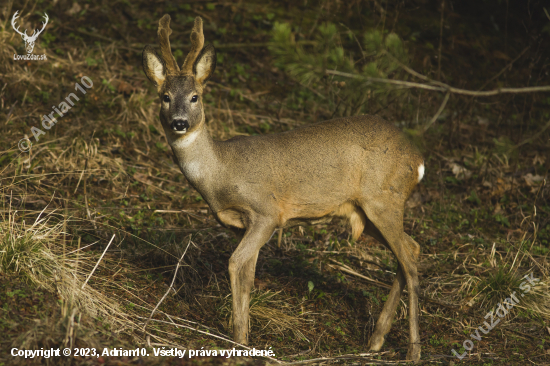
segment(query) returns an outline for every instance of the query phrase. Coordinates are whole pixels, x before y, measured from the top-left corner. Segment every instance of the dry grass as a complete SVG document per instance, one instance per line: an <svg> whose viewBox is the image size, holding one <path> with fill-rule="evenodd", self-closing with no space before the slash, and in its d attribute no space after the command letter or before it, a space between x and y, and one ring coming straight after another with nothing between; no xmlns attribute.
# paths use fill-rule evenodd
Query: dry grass
<svg viewBox="0 0 550 366"><path fill-rule="evenodd" d="M109 334L125 335L132 343L153 346L174 346L187 349L189 331L233 344L229 338L215 329L161 310L157 311L147 332L143 334L143 326L154 305L145 301L141 295L152 283L140 288L134 277L142 270L126 263L120 268L120 260L110 254L101 259L102 253L79 247L75 249L76 243L66 243L68 235L64 228L77 226L79 221L57 214L54 210L48 213L41 212L32 224L28 224L19 217L19 212L8 207L2 217L0 228L0 271L6 275L16 276L58 295L61 302L61 318L57 320L50 317L39 322L19 338L17 345L21 347L33 347L63 338L61 345L71 347L78 341L98 348L101 341L91 335L93 326L89 319L99 319ZM279 293L255 291L252 296L251 311L253 322L266 332L283 335L286 330L292 330L298 338L307 340L300 330L303 313L299 316L295 315L297 307L289 305ZM227 318L231 318L230 301L223 301L219 311ZM174 299L180 303L179 310L189 309L184 302ZM90 281L84 284L93 272ZM96 272L91 271L99 264ZM81 322L81 317L87 321Z"/></svg>
<svg viewBox="0 0 550 366"><path fill-rule="evenodd" d="M113 334L132 345L230 348L231 301L226 262L236 244L234 237L214 221L201 197L189 187L172 158L158 119L158 99L138 67L142 39L108 41L57 25L47 30L59 38L45 47L38 42L35 53L47 53L49 62L39 65L12 61L13 53L21 53L22 42L8 24L16 4L9 2L1 8L4 21L0 26L0 147L0 196L3 203L0 216L0 270L51 292L63 300L57 312L27 328L13 344L31 348L49 344L114 345ZM549 185L543 186L547 134L522 151L499 131L508 123L505 117L516 113L510 100L494 101L490 129L486 124L485 108L451 99L447 108L452 112L433 125L434 136L427 134L419 142L425 150L428 175L408 206L405 228L422 246L421 267L423 296L444 303L422 302L422 339L427 349L432 336L460 339L469 324L481 324L484 315L518 288L518 279L532 271L542 282L516 306L507 323L529 326L550 320L549 273L546 245L533 234L548 225L547 211L532 217L532 206L542 207L550 192ZM281 356L319 357L363 350L388 290L339 269L343 265L382 284L391 285L396 264L392 253L366 236L351 244L341 224L286 231L281 251L270 241L259 255L258 278L264 283L251 294L251 335L258 344L278 347ZM205 110L208 127L214 137L224 139L239 135L283 131L333 114L322 102L309 111L292 90L299 87L272 68L270 57L259 57L254 49L228 49L222 52L226 61L219 64L216 79L205 92L212 95ZM15 144L30 130L85 74L94 80L93 89L25 154L20 153ZM381 112L409 128L430 119L440 103L434 95L419 94L408 100L396 100ZM399 357L407 338L407 300L404 296L385 348L393 350L383 358ZM190 233L195 235L172 290L167 288ZM85 287L81 288L114 233L116 238ZM251 7L234 5L245 17L260 14L265 5ZM142 328L158 301L169 290L169 297L160 305L144 335ZM525 130L509 122L511 133L535 134L535 126ZM474 211L480 211L490 206L489 216L474 223ZM250 65L246 79L231 68L236 65ZM448 354L451 347L439 346L425 353ZM134 33L137 25L118 26L121 34ZM490 343L496 347L505 342L494 332ZM63 12L56 24L76 22ZM154 24L150 14L135 13L135 17ZM324 7L343 8L345 3L325 2ZM155 29L141 29L153 41ZM115 36L105 27L97 35ZM98 16L95 4L87 12ZM39 11L34 4L23 12ZM242 81L240 85L230 83L232 77ZM309 281L316 287L308 292Z"/></svg>
<svg viewBox="0 0 550 366"><path fill-rule="evenodd" d="M26 224L24 220L19 220L17 211L10 211L2 215L3 220L0 226L0 270L7 275L15 275L26 279L39 288L43 288L51 292L57 293L63 304L63 317L71 314L71 318L80 313L92 318L101 318L111 325L111 329L118 333L128 328L132 329L129 314L121 310L121 304L106 295L105 289L100 289L90 286L82 286L91 269L98 259L98 255L88 251L83 253L79 249L66 252L73 245L65 246L65 234L63 230L65 222L59 221L54 212L41 215L31 224Z"/></svg>
<svg viewBox="0 0 550 366"><path fill-rule="evenodd" d="M250 327L255 327L263 331L266 330L284 338L286 332L291 331L297 339L310 342L300 330L303 326L303 322L307 321L308 312L304 312L303 304L292 305L287 301L288 297L281 294L282 291L273 292L269 290L265 291L254 289L251 294L250 305L250 316L251 318ZM227 333L231 333L232 327L232 299L229 294L224 300L218 311L225 320L224 324ZM300 307L302 311L300 314Z"/></svg>

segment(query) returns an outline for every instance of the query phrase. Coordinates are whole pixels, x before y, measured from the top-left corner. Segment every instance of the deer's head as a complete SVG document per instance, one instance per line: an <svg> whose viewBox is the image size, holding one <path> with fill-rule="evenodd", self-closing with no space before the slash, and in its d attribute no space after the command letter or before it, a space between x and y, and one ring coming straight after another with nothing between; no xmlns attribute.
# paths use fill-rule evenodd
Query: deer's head
<svg viewBox="0 0 550 366"><path fill-rule="evenodd" d="M143 51L143 65L144 71L149 80L156 86L161 100L160 118L169 141L174 140L199 129L204 122L204 116L202 98L204 87L207 80L214 72L216 65L216 56L214 47L209 44L204 47L204 38L202 26L202 21L200 17L195 18L194 25L191 35L191 49L180 69L171 51L169 37L172 32L169 26L170 22L170 15L165 15L159 20L158 37L161 53L160 57L151 46L146 46Z"/></svg>
<svg viewBox="0 0 550 366"><path fill-rule="evenodd" d="M27 29L23 33L19 31L19 27L16 28L15 21L18 17L18 10L12 17L11 23L14 30L21 35L25 43L25 47L28 54L32 53L36 40L39 34L41 34L48 22L49 18L47 14L45 13L43 25L41 30L35 29L31 36L27 35Z"/></svg>

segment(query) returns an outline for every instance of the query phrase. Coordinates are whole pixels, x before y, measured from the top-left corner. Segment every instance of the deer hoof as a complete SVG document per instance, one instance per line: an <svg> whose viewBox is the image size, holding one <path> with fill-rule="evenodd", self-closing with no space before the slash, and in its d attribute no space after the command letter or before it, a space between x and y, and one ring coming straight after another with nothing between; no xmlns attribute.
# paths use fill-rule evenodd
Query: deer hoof
<svg viewBox="0 0 550 366"><path fill-rule="evenodd" d="M415 364L419 362L420 360L421 352L421 348L419 344L410 344L408 348L408 350L406 358L408 360L412 360Z"/></svg>

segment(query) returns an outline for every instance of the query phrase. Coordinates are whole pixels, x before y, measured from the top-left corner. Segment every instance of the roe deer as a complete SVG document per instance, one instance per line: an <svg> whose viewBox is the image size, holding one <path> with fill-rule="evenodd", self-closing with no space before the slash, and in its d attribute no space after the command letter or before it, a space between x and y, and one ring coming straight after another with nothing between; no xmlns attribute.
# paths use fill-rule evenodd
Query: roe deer
<svg viewBox="0 0 550 366"><path fill-rule="evenodd" d="M404 203L424 174L424 162L421 155L396 127L378 117L365 115L335 119L276 134L235 138L225 141L214 141L207 131L202 99L205 84L216 68L215 48L209 44L205 46L201 18L196 17L191 35L191 49L180 69L171 51L169 37L171 33L169 15L159 20L158 36L161 57L149 45L143 49L143 66L146 76L156 87L161 100L160 119L168 141L183 174L209 205L216 220L226 227L244 230L244 236L229 260L233 313L233 336L235 341L247 344L249 324L249 295L254 282L255 268L259 251L277 229L300 225L308 225L328 222L335 216L349 219L354 241L365 231L390 249L399 261L397 275L368 344L371 351L379 351L390 328L404 287L408 288L410 336L407 359L417 361L420 357L417 262L420 250L419 245L403 231Z"/></svg>

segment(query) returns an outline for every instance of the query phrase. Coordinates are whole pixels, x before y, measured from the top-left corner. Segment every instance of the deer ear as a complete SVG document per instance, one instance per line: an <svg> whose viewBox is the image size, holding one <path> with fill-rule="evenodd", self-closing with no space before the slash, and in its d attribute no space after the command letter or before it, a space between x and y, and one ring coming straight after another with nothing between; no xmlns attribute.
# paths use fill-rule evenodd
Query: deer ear
<svg viewBox="0 0 550 366"><path fill-rule="evenodd" d="M214 46L209 44L202 49L195 62L193 66L193 73L196 79L200 84L204 84L211 76L213 74L216 67L216 54Z"/></svg>
<svg viewBox="0 0 550 366"><path fill-rule="evenodd" d="M166 67L161 59L151 46L147 45L144 49L142 54L142 58L143 68L146 75L151 82L159 89L164 82L166 75Z"/></svg>

